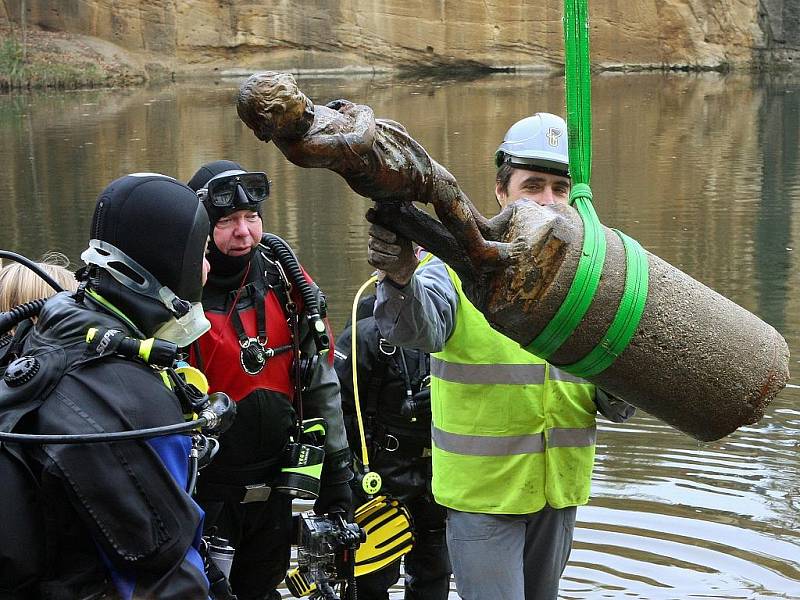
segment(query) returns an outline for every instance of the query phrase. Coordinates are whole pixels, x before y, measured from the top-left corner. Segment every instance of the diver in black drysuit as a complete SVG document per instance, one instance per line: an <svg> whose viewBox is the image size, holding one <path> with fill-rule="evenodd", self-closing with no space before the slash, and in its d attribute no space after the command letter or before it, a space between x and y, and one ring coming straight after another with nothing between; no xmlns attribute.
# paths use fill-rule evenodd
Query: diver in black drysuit
<svg viewBox="0 0 800 600"><path fill-rule="evenodd" d="M83 283L75 295L62 291L46 302L32 331L15 348L21 359L8 365L0 385L0 430L33 434L77 434L124 431L184 423L184 408L159 371L138 360L122 358L86 342L88 328L109 328L140 339L156 335L182 345L206 326L191 313L183 320L180 335L175 335L178 314L200 299L205 245L209 218L191 190L169 177L149 174L123 177L110 184L98 198L90 238L102 242L84 255L91 264L78 274ZM22 445L7 444L42 484L39 492L29 495L40 518L31 523L32 533L12 552L15 563L0 564L0 598L51 600L157 598L161 600L208 599L209 586L199 548L204 514L186 491L192 438L181 433L166 436L114 443ZM172 310L156 296L140 293L139 273L125 262L131 259L150 274L160 292L169 287L177 296ZM25 573L27 582L11 579Z"/></svg>
<svg viewBox="0 0 800 600"><path fill-rule="evenodd" d="M415 537L413 549L405 556L405 600L445 600L448 596L451 569L445 539L445 509L435 502L431 490L431 423L428 355L416 350L396 347L383 340L372 316L373 295L360 301L357 315L356 356L360 405L364 423L371 470L380 473L383 482L381 491L401 500L412 514ZM355 457L362 456L354 403L351 346L352 327L349 323L336 341L334 365L340 380L343 412L351 448ZM388 598L388 589L397 582L400 574L400 559L383 569L357 578L358 600L382 600ZM356 505L367 501L363 491L354 484L354 498Z"/></svg>

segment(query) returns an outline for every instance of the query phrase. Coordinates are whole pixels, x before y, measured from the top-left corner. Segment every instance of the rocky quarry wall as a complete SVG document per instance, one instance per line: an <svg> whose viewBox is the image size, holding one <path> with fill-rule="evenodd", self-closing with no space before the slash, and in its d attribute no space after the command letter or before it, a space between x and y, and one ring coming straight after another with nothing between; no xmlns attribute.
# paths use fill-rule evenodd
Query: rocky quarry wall
<svg viewBox="0 0 800 600"><path fill-rule="evenodd" d="M563 64L560 0L158 0L3 0L2 10L10 21L18 26L24 10L27 27L79 34L110 42L139 57L177 71L217 69L380 69L432 67L521 68L559 70ZM800 61L800 2L793 0L591 0L590 19L593 64L602 69L688 68L693 69L746 69L759 65L789 64Z"/></svg>

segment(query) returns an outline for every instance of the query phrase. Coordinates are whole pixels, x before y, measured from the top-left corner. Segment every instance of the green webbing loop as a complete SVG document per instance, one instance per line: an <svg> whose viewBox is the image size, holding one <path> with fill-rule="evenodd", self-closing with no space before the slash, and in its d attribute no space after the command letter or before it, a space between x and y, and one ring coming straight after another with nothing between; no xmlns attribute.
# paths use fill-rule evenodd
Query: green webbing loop
<svg viewBox="0 0 800 600"><path fill-rule="evenodd" d="M569 134L568 141L570 172L573 183L589 183L591 178L592 154L591 79L588 15L588 0L565 0L563 22L565 54L565 92L568 130Z"/></svg>
<svg viewBox="0 0 800 600"><path fill-rule="evenodd" d="M588 0L564 0L565 73L570 172L573 184L568 202L576 208L583 222L584 236L582 251L574 279L565 299L554 316L537 337L525 349L542 358L548 360L574 332L591 304L600 281L606 253L605 234L592 205L592 193L589 184L591 173L591 72L589 56ZM646 302L649 279L647 257L640 245L633 239L614 229L622 241L626 255L626 275L623 293L616 315L599 344L577 363L559 367L577 376L588 377L598 374L610 366L628 345L638 326Z"/></svg>
<svg viewBox="0 0 800 600"><path fill-rule="evenodd" d="M573 206L578 198L584 198L591 202L593 198L593 194L589 185L585 183L575 183L571 188L569 198L569 204Z"/></svg>
<svg viewBox="0 0 800 600"><path fill-rule="evenodd" d="M584 236L582 250L575 276L565 299L554 316L541 332L525 349L537 356L546 360L569 338L582 320L592 301L600 280L606 253L606 241L605 236L589 197L579 195L575 200L575 206L584 224ZM579 188L578 194L586 191ZM584 183L582 188L589 189Z"/></svg>
<svg viewBox="0 0 800 600"><path fill-rule="evenodd" d="M626 252L626 275L623 293L616 315L609 328L598 345L583 358L574 364L558 367L580 377L587 378L598 374L610 366L628 345L636 330L645 306L649 281L649 268L646 254L638 242L618 230L612 230L621 238Z"/></svg>

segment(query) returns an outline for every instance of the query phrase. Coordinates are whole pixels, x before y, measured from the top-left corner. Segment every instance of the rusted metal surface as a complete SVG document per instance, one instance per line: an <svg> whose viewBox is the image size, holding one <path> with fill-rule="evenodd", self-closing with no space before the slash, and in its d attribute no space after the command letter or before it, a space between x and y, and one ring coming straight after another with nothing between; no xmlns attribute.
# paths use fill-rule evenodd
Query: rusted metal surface
<svg viewBox="0 0 800 600"><path fill-rule="evenodd" d="M265 142L272 140L290 161L301 167L327 168L340 174L356 192L377 202L367 217L418 242L452 266L461 277L466 294L493 327L525 347L553 317L569 291L582 250L583 228L579 215L569 206L543 207L530 202L516 202L491 220L484 219L461 190L452 175L428 155L400 124L374 117L371 108L339 100L324 106L316 106L298 90L292 76L276 73L254 74L240 89L238 112L243 121ZM610 367L591 381L700 441L716 440L761 418L768 403L788 381L788 347L781 335L761 319L649 253L650 285L644 313L631 343ZM601 340L617 310L624 286L625 256L621 241L610 229L603 227L607 243L606 261L595 299L575 332L550 360L555 365L568 365L583 357ZM432 203L440 222L414 207L412 202Z"/></svg>

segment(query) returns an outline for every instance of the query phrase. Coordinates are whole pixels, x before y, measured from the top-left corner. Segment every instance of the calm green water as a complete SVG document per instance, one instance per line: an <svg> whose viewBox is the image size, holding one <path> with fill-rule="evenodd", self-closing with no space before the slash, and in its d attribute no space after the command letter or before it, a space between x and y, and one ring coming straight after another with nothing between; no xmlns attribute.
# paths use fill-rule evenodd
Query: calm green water
<svg viewBox="0 0 800 600"><path fill-rule="evenodd" d="M619 75L594 79L594 195L600 220L637 238L646 248L770 322L785 335L795 357L800 357L800 301L795 294L800 270L800 85L797 80L757 81L744 77ZM643 414L623 426L601 425L592 502L580 510L575 547L562 583L561 598L800 598L800 389L787 389L773 404L762 422L716 443L702 445ZM186 180L202 162L226 157L269 173L275 190L265 213L265 227L289 240L305 266L329 295L333 326L341 328L354 292L371 271L364 259L367 201L356 196L330 172L301 170L287 163L275 148L259 143L237 119L233 101L237 80L154 89L0 96L0 246L35 258L48 250L61 250L75 262L85 245L96 194L111 180L130 171L157 171ZM482 212L494 213L492 155L506 128L516 119L539 110L563 113L563 80L501 77L474 81L423 82L360 78L303 80L301 86L313 99L326 101L342 97L374 106L376 114L403 122L434 157L449 168Z"/></svg>

